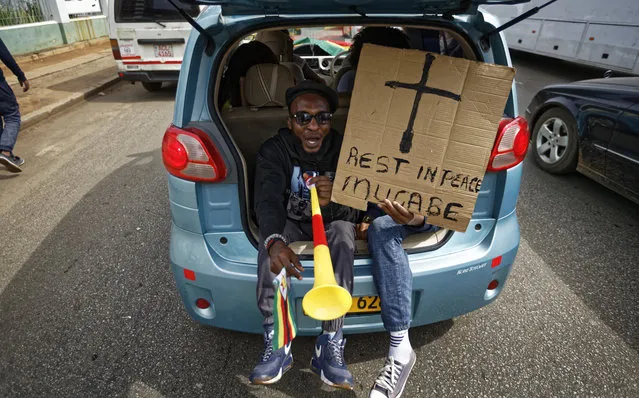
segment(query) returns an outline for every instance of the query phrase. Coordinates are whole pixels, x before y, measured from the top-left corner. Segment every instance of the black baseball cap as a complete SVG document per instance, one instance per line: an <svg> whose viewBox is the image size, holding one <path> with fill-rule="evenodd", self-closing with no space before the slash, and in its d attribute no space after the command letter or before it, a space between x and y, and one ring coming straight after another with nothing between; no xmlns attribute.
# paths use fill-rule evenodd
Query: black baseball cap
<svg viewBox="0 0 639 398"><path fill-rule="evenodd" d="M287 107L290 109L291 105L295 98L301 95L311 93L319 95L323 97L328 101L329 107L331 112L335 112L338 106L338 96L336 92L326 85L310 80L305 80L300 83L288 89L285 94Z"/></svg>

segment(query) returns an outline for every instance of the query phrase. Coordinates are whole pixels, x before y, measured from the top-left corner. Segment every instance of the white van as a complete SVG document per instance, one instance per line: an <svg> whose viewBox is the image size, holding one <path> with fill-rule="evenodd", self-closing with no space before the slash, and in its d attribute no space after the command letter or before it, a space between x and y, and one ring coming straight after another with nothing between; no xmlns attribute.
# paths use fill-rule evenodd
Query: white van
<svg viewBox="0 0 639 398"><path fill-rule="evenodd" d="M139 80L147 91L155 91L161 89L163 82L177 82L187 40L191 30L191 26L167 0L110 0L109 5L109 27L112 50L118 69L118 75L124 80L135 82ZM195 19L199 15L201 10L200 6L175 0L176 4Z"/></svg>

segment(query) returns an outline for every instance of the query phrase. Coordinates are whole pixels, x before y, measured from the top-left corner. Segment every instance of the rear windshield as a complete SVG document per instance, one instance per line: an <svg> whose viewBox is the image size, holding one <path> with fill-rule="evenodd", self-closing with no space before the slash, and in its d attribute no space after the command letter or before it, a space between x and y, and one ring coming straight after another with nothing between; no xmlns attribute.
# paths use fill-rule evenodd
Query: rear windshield
<svg viewBox="0 0 639 398"><path fill-rule="evenodd" d="M115 4L114 9L116 22L143 22L152 21L171 22L184 21L176 9L172 6L168 0L115 0ZM175 3L192 17L197 17L200 12L199 6L192 4L187 4L179 0L176 0Z"/></svg>

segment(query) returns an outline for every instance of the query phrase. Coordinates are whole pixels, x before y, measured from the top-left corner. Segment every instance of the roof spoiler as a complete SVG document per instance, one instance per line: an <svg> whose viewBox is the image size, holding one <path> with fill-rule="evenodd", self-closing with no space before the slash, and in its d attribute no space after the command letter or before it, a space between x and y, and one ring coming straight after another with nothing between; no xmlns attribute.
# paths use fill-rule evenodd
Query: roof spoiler
<svg viewBox="0 0 639 398"><path fill-rule="evenodd" d="M200 25L189 15L183 10L172 0L167 0L179 13L187 22L203 36L207 39L207 43L206 47L205 52L207 56L211 56L215 48L215 41L213 36Z"/></svg>

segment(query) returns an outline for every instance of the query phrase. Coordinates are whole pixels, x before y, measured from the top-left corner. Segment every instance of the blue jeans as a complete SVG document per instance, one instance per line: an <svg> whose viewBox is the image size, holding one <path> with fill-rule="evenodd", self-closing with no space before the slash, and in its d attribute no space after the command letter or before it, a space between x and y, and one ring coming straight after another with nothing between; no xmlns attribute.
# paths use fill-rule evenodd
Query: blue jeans
<svg viewBox="0 0 639 398"><path fill-rule="evenodd" d="M381 316L385 329L390 332L408 329L410 325L412 304L412 274L407 255L401 245L404 239L411 234L422 232L436 231L438 227L428 224L421 227L412 227L395 223L390 216L386 215L373 220L368 230L368 244L373 262L373 277L381 302Z"/></svg>
<svg viewBox="0 0 639 398"><path fill-rule="evenodd" d="M16 142L21 122L18 103L14 93L5 79L0 82L0 114L3 123L0 122L0 151L7 151L11 152Z"/></svg>

